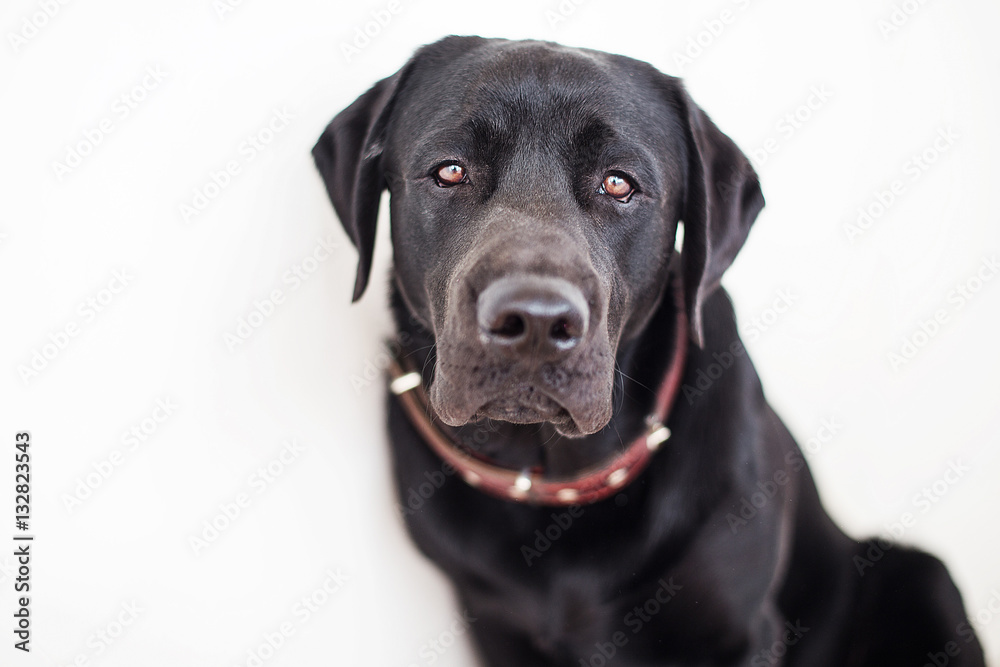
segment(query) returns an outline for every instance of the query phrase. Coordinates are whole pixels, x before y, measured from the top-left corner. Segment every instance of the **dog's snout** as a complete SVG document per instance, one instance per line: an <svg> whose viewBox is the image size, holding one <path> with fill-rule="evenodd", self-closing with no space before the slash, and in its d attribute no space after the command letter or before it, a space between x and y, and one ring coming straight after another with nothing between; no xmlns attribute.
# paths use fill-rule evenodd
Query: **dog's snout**
<svg viewBox="0 0 1000 667"><path fill-rule="evenodd" d="M486 344L519 356L530 356L540 361L553 359L566 353L576 347L586 334L590 317L590 309L580 289L568 281L557 278L533 276L512 276L498 279L489 285L478 297L477 314L480 333Z"/></svg>

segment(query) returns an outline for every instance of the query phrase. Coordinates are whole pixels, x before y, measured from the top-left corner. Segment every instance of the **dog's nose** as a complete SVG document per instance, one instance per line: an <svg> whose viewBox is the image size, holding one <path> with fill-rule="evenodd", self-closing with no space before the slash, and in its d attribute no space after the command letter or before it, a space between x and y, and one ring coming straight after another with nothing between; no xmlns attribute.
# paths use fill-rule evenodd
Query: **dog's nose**
<svg viewBox="0 0 1000 667"><path fill-rule="evenodd" d="M492 282L478 297L477 314L481 336L487 344L521 356L530 356L539 360L551 360L573 349L583 338L587 331L590 311L581 289L561 278L534 276L508 276Z"/></svg>

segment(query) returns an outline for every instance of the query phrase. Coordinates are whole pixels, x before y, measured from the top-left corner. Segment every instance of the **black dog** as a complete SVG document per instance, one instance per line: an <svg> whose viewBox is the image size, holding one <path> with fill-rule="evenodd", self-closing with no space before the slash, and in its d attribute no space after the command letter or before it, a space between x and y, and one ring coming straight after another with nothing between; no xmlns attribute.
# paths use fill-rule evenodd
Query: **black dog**
<svg viewBox="0 0 1000 667"><path fill-rule="evenodd" d="M982 651L945 567L932 556L881 540L857 542L844 535L825 513L800 450L768 404L738 335L732 308L719 283L764 204L757 177L743 154L690 99L679 81L631 58L543 43L450 37L420 50L398 73L379 82L332 121L313 151L333 204L360 256L354 297L359 299L368 281L380 194L390 190L394 269L391 303L404 346L388 409L396 475L409 530L419 547L453 579L487 665L750 665L859 666L984 665ZM674 253L678 221L684 222L683 252Z"/></svg>

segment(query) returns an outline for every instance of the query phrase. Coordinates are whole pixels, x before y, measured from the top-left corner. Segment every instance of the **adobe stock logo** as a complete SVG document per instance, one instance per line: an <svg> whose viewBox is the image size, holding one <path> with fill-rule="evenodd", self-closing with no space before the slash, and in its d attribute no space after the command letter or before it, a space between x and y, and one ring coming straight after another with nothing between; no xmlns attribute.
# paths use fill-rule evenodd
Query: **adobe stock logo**
<svg viewBox="0 0 1000 667"><path fill-rule="evenodd" d="M288 615L270 629L260 634L236 665L238 667L260 667L276 656L300 628L304 626L328 605L347 583L351 582L351 576L345 573L339 567L325 569L323 581L311 591L297 600L292 606Z"/></svg>
<svg viewBox="0 0 1000 667"><path fill-rule="evenodd" d="M38 35L45 26L60 13L62 6L66 5L71 0L40 0L38 4L39 10L22 18L18 32L8 32L8 41L15 54L20 52L21 48Z"/></svg>
<svg viewBox="0 0 1000 667"><path fill-rule="evenodd" d="M70 661L59 663L60 667L64 665L68 667L88 667L101 661L100 657L120 640L146 611L136 600L122 602L109 621L103 623L92 633L87 637L84 650L79 651Z"/></svg>
<svg viewBox="0 0 1000 667"><path fill-rule="evenodd" d="M747 155L755 169L762 170L765 164L789 141L811 121L835 96L834 91L830 90L824 82L810 87L808 94L803 102L784 114L775 124L775 129L778 133L778 138L773 135L764 140L760 146L748 151Z"/></svg>
<svg viewBox="0 0 1000 667"><path fill-rule="evenodd" d="M95 124L82 132L82 138L66 145L62 161L56 160L52 162L53 173L60 182L83 164L89 156L93 154L99 145L103 144L116 129L136 111L170 75L157 64L146 67L140 80L112 101L109 112Z"/></svg>
<svg viewBox="0 0 1000 667"><path fill-rule="evenodd" d="M984 257L973 274L954 284L954 288L945 296L948 307L936 308L931 316L920 320L903 339L900 345L887 353L887 359L892 370L896 371L908 364L939 334L958 312L962 310L1000 271L1000 264L995 255L988 257Z"/></svg>
<svg viewBox="0 0 1000 667"><path fill-rule="evenodd" d="M927 514L948 494L952 487L958 484L973 469L959 458L948 461L948 468L942 475L913 495L911 502L912 506L919 511L919 515L908 511L902 513L897 520L884 525L885 531L896 540L901 540L908 530L916 526L919 516ZM896 543L882 537L878 537L866 541L867 547L862 554L856 554L852 559L860 577L865 576L866 570L876 565L887 552L895 548Z"/></svg>
<svg viewBox="0 0 1000 667"><path fill-rule="evenodd" d="M272 114L261 127L246 136L237 148L237 155L226 161L219 169L210 171L207 178L202 180L202 184L194 188L190 199L179 204L178 211L184 223L190 224L202 213L231 185L239 174L274 142L296 116L283 106L272 110Z"/></svg>
<svg viewBox="0 0 1000 667"><path fill-rule="evenodd" d="M682 392L689 405L693 405L697 399L703 396L714 384L720 378L731 368L738 358L746 354L746 349L740 340L735 340L723 353L713 352L713 361L704 368L698 368L695 373L694 385L686 383L682 386Z"/></svg>
<svg viewBox="0 0 1000 667"><path fill-rule="evenodd" d="M243 4L244 0L215 0L212 4L213 9L216 13L217 17L221 21L225 19L227 15L233 12Z"/></svg>
<svg viewBox="0 0 1000 667"><path fill-rule="evenodd" d="M254 496L244 490L229 499L218 504L218 512L203 520L199 530L187 538L194 555L199 556L214 543L240 519L253 504L256 496L260 496L272 486L307 449L294 439L282 442L282 449L267 464L260 466L248 476L245 484L255 491Z"/></svg>
<svg viewBox="0 0 1000 667"><path fill-rule="evenodd" d="M567 21L576 11L576 9L590 0L560 0L555 10L551 9L546 10L544 15L551 29L555 29L561 24Z"/></svg>
<svg viewBox="0 0 1000 667"><path fill-rule="evenodd" d="M879 19L876 24L883 38L887 41L910 21L929 0L903 0L903 2L892 5L892 10L887 17Z"/></svg>
<svg viewBox="0 0 1000 667"><path fill-rule="evenodd" d="M92 471L77 477L75 486L71 492L64 493L61 498L66 509L71 513L77 509L114 475L118 469L138 451L143 444L148 442L179 407L170 397L155 399L155 406L149 414L121 434L120 441L123 447L114 449L106 456L91 464Z"/></svg>
<svg viewBox="0 0 1000 667"><path fill-rule="evenodd" d="M93 323L111 304L120 298L120 294L134 281L134 276L129 273L128 268L113 271L111 279L100 290L78 303L77 312L81 319L73 318L47 336L47 341L30 351L30 357L27 362L19 364L16 370L25 387L37 377L67 349L73 339L82 333L86 326Z"/></svg>
<svg viewBox="0 0 1000 667"><path fill-rule="evenodd" d="M684 587L680 584L675 584L672 577L665 579L661 578L656 582L658 586L654 594L641 604L636 606L623 617L622 622L624 626L631 630L633 635L639 634L672 600ZM594 643L596 651L586 658L579 658L578 667L606 667L613 664L613 660L620 650L629 643L630 638L623 630L618 630L611 635L608 641Z"/></svg>
<svg viewBox="0 0 1000 667"><path fill-rule="evenodd" d="M898 170L897 176L892 179L884 189L878 187L872 191L872 195L867 203L857 208L854 220L846 223L844 229L848 241L853 244L857 239L868 231L887 214L896 202L903 198L942 157L949 152L961 137L953 128L946 126L938 128L933 140L922 149L910 155Z"/></svg>
<svg viewBox="0 0 1000 667"><path fill-rule="evenodd" d="M689 37L682 51L674 51L673 56L674 64L679 74L684 74L684 70L687 66L691 65L716 43L730 25L734 24L742 12L746 11L751 6L751 0L732 0L732 4L736 5L736 10L724 8L714 18L703 20L702 25L703 29Z"/></svg>
<svg viewBox="0 0 1000 667"><path fill-rule="evenodd" d="M421 659L421 665L432 665L452 647L461 636L468 632L472 624L479 620L466 609L461 612L453 614L449 627L439 632L437 636L426 642L420 648L418 654ZM417 663L410 663L407 667L418 667Z"/></svg>
<svg viewBox="0 0 1000 667"><path fill-rule="evenodd" d="M281 276L280 283L281 287L275 286L262 298L254 300L248 311L238 319L234 328L224 333L223 340L231 353L245 343L269 320L276 314L280 306L286 302L287 297L301 287L332 257L340 246L335 234L330 233L325 237L318 238L312 249L291 265Z"/></svg>
<svg viewBox="0 0 1000 667"><path fill-rule="evenodd" d="M371 19L361 26L355 26L353 39L350 43L342 41L339 46L345 62L349 63L371 44L372 40L378 37L389 25L395 16L399 14L403 8L401 0L389 0L384 7L370 12Z"/></svg>
<svg viewBox="0 0 1000 667"><path fill-rule="evenodd" d="M534 533L535 540L532 546L522 543L521 553L530 568L534 560L539 558L572 527L574 520L583 515L583 509L577 505L572 505L565 512L549 514L552 522L543 529L536 529Z"/></svg>

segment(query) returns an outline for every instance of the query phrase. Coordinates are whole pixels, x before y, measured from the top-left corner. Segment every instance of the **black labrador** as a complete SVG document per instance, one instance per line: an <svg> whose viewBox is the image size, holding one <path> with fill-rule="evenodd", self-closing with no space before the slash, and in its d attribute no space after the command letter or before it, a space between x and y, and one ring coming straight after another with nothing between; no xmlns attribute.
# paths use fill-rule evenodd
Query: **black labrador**
<svg viewBox="0 0 1000 667"><path fill-rule="evenodd" d="M368 283L381 192L389 189L394 263L391 298L401 351L388 407L397 486L409 530L418 547L453 579L485 664L497 666L706 665L902 666L984 665L982 650L946 569L934 556L880 539L860 542L845 535L824 512L802 453L769 405L739 338L732 306L719 284L764 204L758 180L746 157L690 98L679 80L627 57L539 42L450 37L423 48L397 73L379 82L333 119L312 152L333 204L359 255L355 300ZM682 250L674 252L679 221L683 223Z"/></svg>

